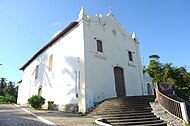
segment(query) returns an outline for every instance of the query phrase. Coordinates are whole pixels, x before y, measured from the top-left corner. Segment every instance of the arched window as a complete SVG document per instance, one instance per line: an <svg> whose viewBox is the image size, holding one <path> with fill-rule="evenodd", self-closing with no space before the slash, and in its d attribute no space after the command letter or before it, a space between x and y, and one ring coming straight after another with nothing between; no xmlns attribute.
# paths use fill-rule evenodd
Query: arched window
<svg viewBox="0 0 190 126"><path fill-rule="evenodd" d="M38 89L38 95L40 95L41 97L42 91L42 87L41 85Z"/></svg>
<svg viewBox="0 0 190 126"><path fill-rule="evenodd" d="M103 52L103 50L102 41L100 40L96 40L97 44L97 51L99 52Z"/></svg>
<svg viewBox="0 0 190 126"><path fill-rule="evenodd" d="M133 61L133 58L132 53L133 52L129 51L128 52L129 61Z"/></svg>
<svg viewBox="0 0 190 126"><path fill-rule="evenodd" d="M150 83L147 83L147 89L148 95L152 95L152 89Z"/></svg>
<svg viewBox="0 0 190 126"><path fill-rule="evenodd" d="M39 65L38 64L35 69L35 79L38 79Z"/></svg>
<svg viewBox="0 0 190 126"><path fill-rule="evenodd" d="M53 66L53 55L50 55L49 60L49 71L51 71Z"/></svg>

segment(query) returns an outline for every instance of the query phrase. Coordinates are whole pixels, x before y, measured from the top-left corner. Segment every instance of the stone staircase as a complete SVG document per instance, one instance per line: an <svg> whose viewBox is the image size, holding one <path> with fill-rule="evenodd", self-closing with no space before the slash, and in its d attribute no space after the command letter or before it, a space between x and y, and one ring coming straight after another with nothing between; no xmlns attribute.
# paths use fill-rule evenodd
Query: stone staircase
<svg viewBox="0 0 190 126"><path fill-rule="evenodd" d="M155 116L149 104L149 102L153 102L155 98L154 96L128 96L130 97L115 98L109 99L104 101L98 105L97 106L90 114L96 117L97 118L103 118L110 124L114 126L158 126L167 126L167 124L159 118Z"/></svg>

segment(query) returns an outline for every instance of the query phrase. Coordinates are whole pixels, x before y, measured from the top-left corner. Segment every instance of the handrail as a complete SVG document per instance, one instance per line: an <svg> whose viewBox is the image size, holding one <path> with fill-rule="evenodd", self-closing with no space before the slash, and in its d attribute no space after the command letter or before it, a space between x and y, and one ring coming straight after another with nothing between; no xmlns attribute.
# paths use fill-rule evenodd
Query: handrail
<svg viewBox="0 0 190 126"><path fill-rule="evenodd" d="M178 102L166 96L157 90L156 95L157 93L157 100L160 105L172 114L176 116L181 119L183 119L182 116L181 111L180 102Z"/></svg>
<svg viewBox="0 0 190 126"><path fill-rule="evenodd" d="M175 116L183 120L188 123L188 118L186 113L187 113L186 111L186 107L184 103L182 102L177 101L165 95L159 91L158 86L157 84L156 87L157 85L156 90L156 99L160 105L170 113ZM185 107L185 110L182 109L184 109Z"/></svg>

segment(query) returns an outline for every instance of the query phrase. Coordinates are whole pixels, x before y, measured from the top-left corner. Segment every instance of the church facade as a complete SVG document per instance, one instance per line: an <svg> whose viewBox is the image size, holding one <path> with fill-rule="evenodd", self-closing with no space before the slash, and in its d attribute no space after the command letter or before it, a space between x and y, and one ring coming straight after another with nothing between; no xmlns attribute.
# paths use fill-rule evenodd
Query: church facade
<svg viewBox="0 0 190 126"><path fill-rule="evenodd" d="M138 38L136 37L135 33L129 34L117 21L111 12L106 15L99 14L92 17L87 15L84 9L82 8L79 14L77 21L71 23L59 33L47 44L42 48L27 62L19 69L23 71L22 81L19 86L18 99L17 104L26 104L28 99L33 95L42 95L46 100L46 105L48 101L53 101L57 105L58 109L63 109L67 106L74 106L81 112L85 112L92 108L97 103L108 98L128 96L144 95L147 90L144 78L140 55Z"/></svg>

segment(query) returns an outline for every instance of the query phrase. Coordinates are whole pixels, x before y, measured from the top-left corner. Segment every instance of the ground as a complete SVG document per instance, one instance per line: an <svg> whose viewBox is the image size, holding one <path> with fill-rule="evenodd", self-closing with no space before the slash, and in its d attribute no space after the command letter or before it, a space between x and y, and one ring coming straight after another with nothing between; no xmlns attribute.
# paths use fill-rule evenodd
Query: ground
<svg viewBox="0 0 190 126"><path fill-rule="evenodd" d="M31 126L49 126L43 123L39 120L30 114L27 113L21 109L16 107L13 105L0 105L0 126L26 126L24 125Z"/></svg>
<svg viewBox="0 0 190 126"><path fill-rule="evenodd" d="M28 110L33 113L45 119L55 123L56 124L60 126L98 126L94 123L95 119L92 117L88 116L84 116L80 114L66 113L61 112L57 111L40 110L36 110L30 107L26 106L21 106L25 109ZM35 117L30 114L27 113L20 108L15 106L16 105L0 105L0 126L15 126L16 124L19 126L25 125L30 126L34 126L32 125L39 126L48 126L44 123L43 123Z"/></svg>

